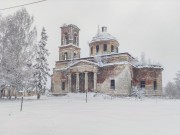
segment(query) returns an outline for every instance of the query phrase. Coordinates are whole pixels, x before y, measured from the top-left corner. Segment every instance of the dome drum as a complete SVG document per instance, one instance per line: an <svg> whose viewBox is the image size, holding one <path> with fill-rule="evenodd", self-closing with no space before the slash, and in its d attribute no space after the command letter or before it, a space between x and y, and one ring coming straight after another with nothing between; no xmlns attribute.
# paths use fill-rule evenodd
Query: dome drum
<svg viewBox="0 0 180 135"><path fill-rule="evenodd" d="M107 32L107 28L108 27L104 26L103 25L102 30L101 32L98 28L98 31L95 37L93 37L93 38L89 44L90 50L90 54L91 56L100 55L115 53L118 53L118 50L119 44L115 37L114 37L108 33Z"/></svg>

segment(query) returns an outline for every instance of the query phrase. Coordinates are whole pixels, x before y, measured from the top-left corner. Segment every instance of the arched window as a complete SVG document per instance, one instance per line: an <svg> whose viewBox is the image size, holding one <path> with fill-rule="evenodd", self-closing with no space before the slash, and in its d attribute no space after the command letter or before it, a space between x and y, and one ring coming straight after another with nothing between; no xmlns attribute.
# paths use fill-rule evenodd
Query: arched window
<svg viewBox="0 0 180 135"><path fill-rule="evenodd" d="M154 80L154 90L157 90L157 82L158 81Z"/></svg>
<svg viewBox="0 0 180 135"><path fill-rule="evenodd" d="M142 90L143 89L146 87L146 83L145 80L144 80L140 82L140 86Z"/></svg>
<svg viewBox="0 0 180 135"><path fill-rule="evenodd" d="M111 80L110 84L110 88L113 89L115 89L115 80Z"/></svg>
<svg viewBox="0 0 180 135"><path fill-rule="evenodd" d="M104 52L108 51L107 50L107 44L104 44Z"/></svg>
<svg viewBox="0 0 180 135"><path fill-rule="evenodd" d="M73 44L76 45L77 45L77 41L78 43L77 38L77 34L75 32L73 39Z"/></svg>
<svg viewBox="0 0 180 135"><path fill-rule="evenodd" d="M91 54L93 54L93 47L91 47Z"/></svg>
<svg viewBox="0 0 180 135"><path fill-rule="evenodd" d="M111 52L114 52L114 47L115 46L111 45Z"/></svg>
<svg viewBox="0 0 180 135"><path fill-rule="evenodd" d="M62 90L65 90L65 82L62 82Z"/></svg>
<svg viewBox="0 0 180 135"><path fill-rule="evenodd" d="M67 60L68 56L67 52L65 52L64 55L64 60Z"/></svg>
<svg viewBox="0 0 180 135"><path fill-rule="evenodd" d="M116 47L116 51L118 54L118 47Z"/></svg>
<svg viewBox="0 0 180 135"><path fill-rule="evenodd" d="M74 53L74 58L76 58L76 53Z"/></svg>
<svg viewBox="0 0 180 135"><path fill-rule="evenodd" d="M96 45L96 54L100 53L99 52L99 45Z"/></svg>
<svg viewBox="0 0 180 135"><path fill-rule="evenodd" d="M64 36L65 38L64 37L65 40L65 44L69 44L69 40L68 35L66 32Z"/></svg>

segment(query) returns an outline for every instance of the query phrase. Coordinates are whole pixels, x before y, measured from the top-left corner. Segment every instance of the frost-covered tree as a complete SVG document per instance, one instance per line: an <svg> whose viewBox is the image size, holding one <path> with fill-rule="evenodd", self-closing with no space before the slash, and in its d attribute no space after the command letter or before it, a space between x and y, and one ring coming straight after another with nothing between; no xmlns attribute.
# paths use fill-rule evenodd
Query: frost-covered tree
<svg viewBox="0 0 180 135"><path fill-rule="evenodd" d="M145 89L143 89L136 87L132 87L132 96L136 97L140 99L142 99L143 98L145 93Z"/></svg>
<svg viewBox="0 0 180 135"><path fill-rule="evenodd" d="M35 54L35 46L37 34L36 29L33 25L33 21L34 21L33 17L29 15L26 9L22 9L11 15L9 15L5 17L2 17L0 23L0 53L1 57L0 70L0 80L2 84L0 85L5 85L10 86L16 89L16 91L24 90L26 85L31 82L28 80L34 76L27 74L29 71L33 70L32 64Z"/></svg>
<svg viewBox="0 0 180 135"><path fill-rule="evenodd" d="M180 72L179 70L176 74L176 77L174 78L177 89L179 92L180 94Z"/></svg>
<svg viewBox="0 0 180 135"><path fill-rule="evenodd" d="M142 65L146 65L147 64L146 59L145 53L143 51L141 54L141 63Z"/></svg>
<svg viewBox="0 0 180 135"><path fill-rule="evenodd" d="M165 95L169 97L170 98L180 98L180 72L179 70L176 74L176 77L174 79L175 82L168 82L164 90L165 90Z"/></svg>
<svg viewBox="0 0 180 135"><path fill-rule="evenodd" d="M49 76L49 70L48 65L47 58L49 54L47 49L46 48L47 40L48 36L47 36L45 28L43 27L41 34L41 39L38 45L37 50L36 64L34 65L35 69L34 75L35 79L35 83L37 92L37 99L40 99L40 94L45 93L46 86L47 80L47 76Z"/></svg>
<svg viewBox="0 0 180 135"><path fill-rule="evenodd" d="M178 96L178 95L175 83L171 82L168 82L165 88L165 95L169 97L170 98L177 98Z"/></svg>

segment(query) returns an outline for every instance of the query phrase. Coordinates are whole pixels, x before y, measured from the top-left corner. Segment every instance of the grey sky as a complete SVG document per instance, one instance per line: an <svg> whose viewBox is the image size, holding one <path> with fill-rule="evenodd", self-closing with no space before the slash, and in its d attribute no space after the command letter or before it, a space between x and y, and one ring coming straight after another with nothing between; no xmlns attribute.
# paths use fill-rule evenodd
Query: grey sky
<svg viewBox="0 0 180 135"><path fill-rule="evenodd" d="M167 1L159 0L154 1L130 0L86 0L46 0L48 1L37 4L31 5L25 7L31 15L33 15L35 19L35 24L38 29L39 35L43 26L46 28L49 37L48 42L48 47L50 54L49 58L49 62L51 70L58 59L58 46L60 46L60 28L64 23L69 24L73 24L77 25L80 29L80 37L81 57L85 57L89 56L89 50L88 43L96 33L98 25L101 26L107 26L108 32L117 38L120 44L119 48L119 52L129 52L132 56L140 58L141 53L145 51L146 57L152 61L161 63L164 67L163 76L163 85L172 80L178 70L180 70L180 23L180 1L171 0ZM35 0L0 0L0 8L4 8L12 6L37 1ZM0 14L3 15L11 14L21 8L17 8L1 11L0 10Z"/></svg>

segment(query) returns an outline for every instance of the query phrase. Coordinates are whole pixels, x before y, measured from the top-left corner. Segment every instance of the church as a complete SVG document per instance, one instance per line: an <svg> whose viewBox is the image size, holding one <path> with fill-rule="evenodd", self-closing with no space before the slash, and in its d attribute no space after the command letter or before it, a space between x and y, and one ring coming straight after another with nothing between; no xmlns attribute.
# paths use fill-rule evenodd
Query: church
<svg viewBox="0 0 180 135"><path fill-rule="evenodd" d="M117 39L113 36L107 32L107 27L103 26L92 39L89 45L89 57L83 58L80 57L81 51L79 44L79 33L80 29L76 25L70 24L68 25L63 25L61 28L61 45L59 48L59 60L55 64L55 68L53 69L53 73L51 77L51 90L53 94L64 94L72 92L74 93L83 92L95 92L107 94L111 94L119 96L131 96L133 92L132 89L135 87L139 89L143 89L146 96L162 96L162 73L163 69L160 65L150 64L143 64L141 63L127 52L123 53L118 53L119 47L119 43Z"/></svg>

